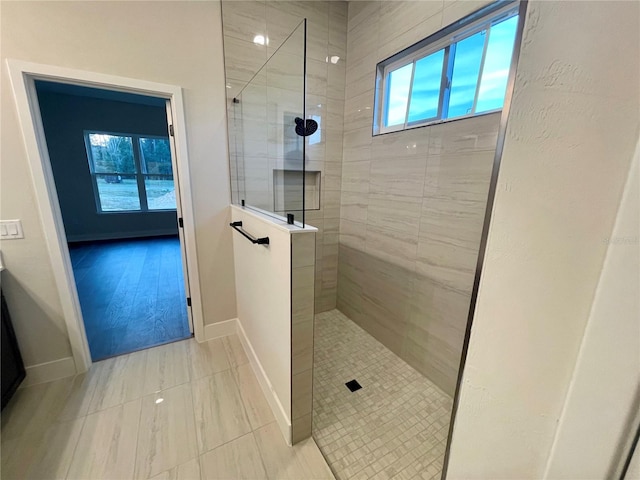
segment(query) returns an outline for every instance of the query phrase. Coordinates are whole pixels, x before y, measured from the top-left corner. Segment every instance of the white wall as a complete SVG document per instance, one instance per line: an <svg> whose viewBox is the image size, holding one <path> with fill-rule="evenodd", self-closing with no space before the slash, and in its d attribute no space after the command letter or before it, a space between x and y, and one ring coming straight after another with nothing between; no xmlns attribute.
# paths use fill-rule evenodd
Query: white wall
<svg viewBox="0 0 640 480"><path fill-rule="evenodd" d="M58 294L55 288L50 264L9 82L5 58L11 58L183 86L196 227L196 236L205 322L209 324L236 317L234 273L228 206L230 201L228 172L222 39L219 2L179 2L2 2L0 53L2 58L0 139L2 152L1 175L0 217L4 219L22 218L25 234L25 240L3 242L2 251L9 275L3 277L3 286L12 314L19 343L27 366L67 357L71 354Z"/></svg>
<svg viewBox="0 0 640 480"><path fill-rule="evenodd" d="M638 135L639 117L640 4L634 2L552 2L532 0L529 5L522 48L479 293L452 440L448 479L542 478L586 326L607 249L605 239L610 236Z"/></svg>
<svg viewBox="0 0 640 480"><path fill-rule="evenodd" d="M236 275L236 284L239 322L244 336L251 346L250 355L255 368L259 364L256 374L261 382L266 381L271 392L265 392L285 437L290 439L291 411L291 242L289 230L270 220L236 206L231 206L232 221L243 221L243 229L256 237L270 237L270 246L255 245L234 231L233 241Z"/></svg>
<svg viewBox="0 0 640 480"><path fill-rule="evenodd" d="M637 396L640 392L640 271L640 146L639 142L629 176L612 235L602 241L609 247L572 382L551 454L546 477L552 479L590 479L613 478L619 454L626 459L628 434L634 435L638 424L635 413Z"/></svg>

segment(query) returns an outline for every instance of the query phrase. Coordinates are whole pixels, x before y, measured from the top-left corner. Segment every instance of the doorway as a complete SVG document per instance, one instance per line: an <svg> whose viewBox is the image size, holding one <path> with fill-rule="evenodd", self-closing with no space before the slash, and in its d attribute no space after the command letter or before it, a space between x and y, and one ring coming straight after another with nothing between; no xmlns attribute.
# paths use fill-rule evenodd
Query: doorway
<svg viewBox="0 0 640 480"><path fill-rule="evenodd" d="M170 139L170 104L163 98L40 80L35 80L35 88L52 172L91 357L93 361L191 337L192 331L189 310L189 288L179 227L178 200L179 185L175 169L175 156Z"/></svg>
<svg viewBox="0 0 640 480"><path fill-rule="evenodd" d="M48 154L35 88L35 80L42 80L103 89L110 91L154 96L168 101L167 115L170 120L173 134L170 138L172 149L175 153L174 173L180 179L176 184L181 191L176 195L178 215L182 220L179 231L183 266L189 285L191 324L196 341L205 342L204 320L200 289L199 270L196 242L196 224L192 197L183 94L180 86L114 75L11 59L6 60L30 170L55 284L62 310L71 348L76 373L86 372L92 364L68 248L65 240L65 231Z"/></svg>

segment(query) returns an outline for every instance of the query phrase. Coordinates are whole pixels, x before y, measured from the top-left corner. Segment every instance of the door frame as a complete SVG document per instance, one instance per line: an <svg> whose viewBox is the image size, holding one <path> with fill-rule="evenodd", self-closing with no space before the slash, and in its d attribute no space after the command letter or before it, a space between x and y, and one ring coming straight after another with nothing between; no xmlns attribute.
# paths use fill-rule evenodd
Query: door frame
<svg viewBox="0 0 640 480"><path fill-rule="evenodd" d="M78 296L60 207L54 180L35 87L35 79L164 98L169 101L172 109L176 170L174 174L181 193L179 200L184 226L182 232L184 239L183 252L185 252L190 290L194 335L198 342L204 341L204 326L195 235L195 225L189 168L184 106L181 87L173 85L56 66L11 59L6 59L7 65L25 146L35 194L55 281L63 312L76 369L78 373L88 370L92 363Z"/></svg>

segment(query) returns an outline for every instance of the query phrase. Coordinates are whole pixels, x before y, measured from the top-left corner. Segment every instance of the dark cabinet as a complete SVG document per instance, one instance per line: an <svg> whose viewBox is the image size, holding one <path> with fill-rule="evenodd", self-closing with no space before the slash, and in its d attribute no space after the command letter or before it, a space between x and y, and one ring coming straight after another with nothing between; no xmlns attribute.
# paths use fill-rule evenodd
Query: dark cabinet
<svg viewBox="0 0 640 480"><path fill-rule="evenodd" d="M1 307L0 317L1 329L1 377L0 381L2 393L2 408L4 408L11 398L24 378L26 374L23 362L20 353L8 309L4 297L0 291Z"/></svg>

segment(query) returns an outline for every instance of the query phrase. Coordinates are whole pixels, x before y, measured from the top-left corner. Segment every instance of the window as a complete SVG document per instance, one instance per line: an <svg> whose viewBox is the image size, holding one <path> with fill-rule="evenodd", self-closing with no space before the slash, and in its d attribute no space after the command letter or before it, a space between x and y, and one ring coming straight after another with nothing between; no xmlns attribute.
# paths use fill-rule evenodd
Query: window
<svg viewBox="0 0 640 480"><path fill-rule="evenodd" d="M118 212L172 210L176 210L176 199L173 179L170 146L168 137L157 137L107 133L101 132L85 132L85 141L90 170L93 180L98 212Z"/></svg>
<svg viewBox="0 0 640 480"><path fill-rule="evenodd" d="M506 7L502 3L477 12L453 27L452 32L447 29L393 56L378 65L375 134L391 132L451 119L471 116L500 110L503 106L518 22L518 7L511 3Z"/></svg>

